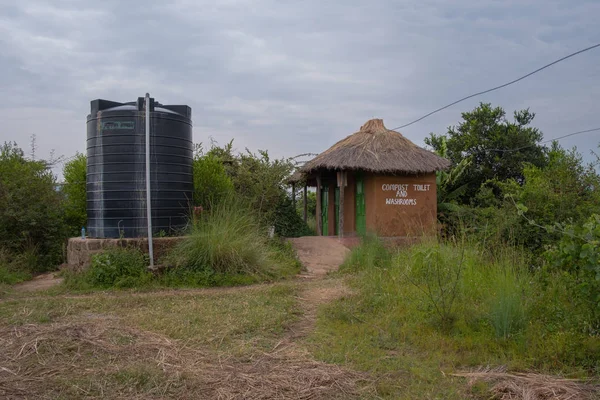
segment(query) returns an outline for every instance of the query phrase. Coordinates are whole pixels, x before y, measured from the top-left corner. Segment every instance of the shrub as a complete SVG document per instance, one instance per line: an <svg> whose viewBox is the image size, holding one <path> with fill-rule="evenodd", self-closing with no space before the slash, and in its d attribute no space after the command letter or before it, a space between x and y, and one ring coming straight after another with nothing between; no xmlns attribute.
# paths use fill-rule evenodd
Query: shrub
<svg viewBox="0 0 600 400"><path fill-rule="evenodd" d="M233 184L230 178L227 174L222 161L219 157L211 153L204 155L198 148L193 162L194 182L194 196L193 201L195 206L202 206L208 209L213 204L217 204L232 194L233 190Z"/></svg>
<svg viewBox="0 0 600 400"><path fill-rule="evenodd" d="M148 262L147 257L140 251L136 249L124 248L115 248L93 255L89 269L84 272L84 280L93 287L108 288L108 287L127 288L147 285L152 278L152 274L147 270Z"/></svg>
<svg viewBox="0 0 600 400"><path fill-rule="evenodd" d="M16 257L4 250L0 249L0 284L12 285L24 281L31 279L31 273L29 272L32 268L31 264L36 265L37 263L37 254L30 252L26 252Z"/></svg>
<svg viewBox="0 0 600 400"><path fill-rule="evenodd" d="M588 318L585 329L594 334L600 333L600 215L594 214L582 225L558 225L555 230L563 234L560 241L548 250L545 254L548 269L565 273L563 280L568 286L574 301L583 307Z"/></svg>
<svg viewBox="0 0 600 400"><path fill-rule="evenodd" d="M273 217L273 224L275 228L275 233L282 237L296 237L313 235L313 233L309 227L304 221L293 206L292 200L288 197L284 195L276 207Z"/></svg>
<svg viewBox="0 0 600 400"><path fill-rule="evenodd" d="M0 248L15 255L21 253L35 250L36 256L36 263L28 265L28 272L41 272L52 268L62 260L64 240L67 234L63 218L61 203L61 195L55 188L56 184L55 179L47 164L42 161L34 161L26 159L22 150L14 144L6 143L0 147Z"/></svg>

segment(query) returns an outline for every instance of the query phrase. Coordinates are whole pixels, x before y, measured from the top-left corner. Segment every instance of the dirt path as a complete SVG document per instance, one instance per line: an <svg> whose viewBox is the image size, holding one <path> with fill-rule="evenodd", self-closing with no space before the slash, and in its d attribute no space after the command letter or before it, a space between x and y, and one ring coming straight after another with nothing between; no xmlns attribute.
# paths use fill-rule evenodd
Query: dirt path
<svg viewBox="0 0 600 400"><path fill-rule="evenodd" d="M45 290L58 285L63 282L63 278L58 277L56 272L52 272L37 276L31 280L15 285L13 288L15 292L32 292Z"/></svg>
<svg viewBox="0 0 600 400"><path fill-rule="evenodd" d="M348 248L341 244L337 239L324 237L301 237L290 240L296 251L301 262L307 269L299 276L310 279L303 284L298 297L303 313L301 319L289 328L289 334L282 343L289 345L299 339L307 336L315 327L318 309L322 305L333 301L345 295L350 293L349 289L345 286L341 278L334 278L330 279L326 277L327 273L336 271L342 263L349 252Z"/></svg>
<svg viewBox="0 0 600 400"><path fill-rule="evenodd" d="M301 262L306 268L306 272L302 274L303 277L314 278L323 277L329 272L337 270L344 260L349 251L349 249L343 245L335 238L316 236L302 237L289 239L296 251Z"/></svg>

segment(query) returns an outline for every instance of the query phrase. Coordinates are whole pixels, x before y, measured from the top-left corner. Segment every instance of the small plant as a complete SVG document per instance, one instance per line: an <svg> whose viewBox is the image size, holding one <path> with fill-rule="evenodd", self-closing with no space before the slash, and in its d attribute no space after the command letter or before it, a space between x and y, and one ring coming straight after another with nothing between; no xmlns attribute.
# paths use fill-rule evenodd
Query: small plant
<svg viewBox="0 0 600 400"><path fill-rule="evenodd" d="M126 288L146 285L152 278L152 274L147 271L148 262L146 257L140 250L125 248L116 248L94 255L90 266L88 270L84 272L84 279L93 287L109 287Z"/></svg>
<svg viewBox="0 0 600 400"><path fill-rule="evenodd" d="M358 271L366 269L380 268L386 266L388 266L391 259L391 252L385 247L383 242L376 236L372 234L367 234L361 238L361 242L359 246L354 247L349 255L345 260L341 267L341 271Z"/></svg>
<svg viewBox="0 0 600 400"><path fill-rule="evenodd" d="M455 319L454 310L454 305L460 286L465 250L464 244L457 252L449 252L447 247L437 244L428 244L422 246L413 252L411 261L406 267L405 277L407 281L420 290L425 296L435 314L439 317L443 331L449 331Z"/></svg>
<svg viewBox="0 0 600 400"><path fill-rule="evenodd" d="M489 314L491 323L495 330L497 337L507 339L521 331L524 326L525 318L525 310L518 273L511 267L495 266L492 271L489 277L491 287L490 308Z"/></svg>

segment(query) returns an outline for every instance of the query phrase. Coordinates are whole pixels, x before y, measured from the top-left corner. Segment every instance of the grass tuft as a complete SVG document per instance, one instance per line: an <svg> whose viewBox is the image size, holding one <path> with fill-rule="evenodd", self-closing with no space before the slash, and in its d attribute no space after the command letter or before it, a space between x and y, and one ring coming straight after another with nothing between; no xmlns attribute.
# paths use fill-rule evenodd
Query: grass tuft
<svg viewBox="0 0 600 400"><path fill-rule="evenodd" d="M195 222L188 237L167 256L165 262L178 268L198 274L225 276L252 276L262 280L278 278L291 275L297 272L299 265L289 246L267 238L266 231L250 209L235 200L228 200L215 205Z"/></svg>

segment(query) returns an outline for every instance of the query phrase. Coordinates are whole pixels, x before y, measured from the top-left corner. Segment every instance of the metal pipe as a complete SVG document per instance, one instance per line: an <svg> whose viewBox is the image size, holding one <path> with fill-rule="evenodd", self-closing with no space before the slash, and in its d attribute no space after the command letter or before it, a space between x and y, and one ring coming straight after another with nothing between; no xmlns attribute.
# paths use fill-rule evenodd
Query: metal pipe
<svg viewBox="0 0 600 400"><path fill-rule="evenodd" d="M146 159L145 157L146 165L146 186L147 218L147 229L148 247L150 263L150 267L154 266L152 231L151 195L150 172L150 97L149 93L146 93L145 100L145 106L146 110L145 119L145 141Z"/></svg>

